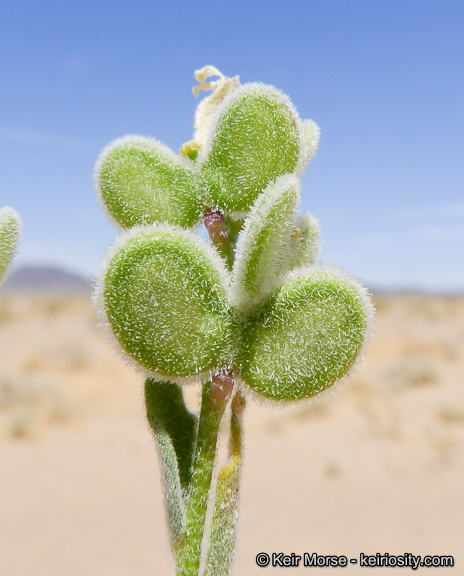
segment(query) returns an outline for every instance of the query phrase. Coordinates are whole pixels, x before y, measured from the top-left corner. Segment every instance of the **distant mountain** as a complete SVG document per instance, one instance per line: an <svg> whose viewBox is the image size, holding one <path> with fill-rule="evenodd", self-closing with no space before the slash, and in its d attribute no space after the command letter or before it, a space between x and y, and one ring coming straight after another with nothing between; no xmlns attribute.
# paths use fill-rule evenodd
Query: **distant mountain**
<svg viewBox="0 0 464 576"><path fill-rule="evenodd" d="M11 292L46 293L85 294L89 294L92 290L92 284L91 280L75 273L69 272L59 268L48 266L23 266L13 270L1 290Z"/></svg>
<svg viewBox="0 0 464 576"><path fill-rule="evenodd" d="M23 266L12 270L6 282L0 287L0 292L45 293L70 294L90 294L93 290L93 284L92 280L76 273L70 272L57 267L49 266ZM400 288L373 286L369 286L369 291L375 296L385 295L390 296L425 295L449 296L464 297L464 290L436 291L407 287Z"/></svg>

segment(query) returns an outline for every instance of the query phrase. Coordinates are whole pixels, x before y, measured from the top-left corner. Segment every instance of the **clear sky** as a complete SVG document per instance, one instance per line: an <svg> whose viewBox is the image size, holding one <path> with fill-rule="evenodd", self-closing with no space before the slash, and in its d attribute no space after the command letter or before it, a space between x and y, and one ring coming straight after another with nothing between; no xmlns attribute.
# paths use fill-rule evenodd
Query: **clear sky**
<svg viewBox="0 0 464 576"><path fill-rule="evenodd" d="M302 211L311 211L320 219L323 240L322 261L344 268L372 287L404 287L445 291L464 290L464 2L460 0L335 0L133 1L49 1L0 0L0 205L12 205L23 215L24 233L17 264L53 264L93 276L105 251L118 235L101 212L93 193L92 169L101 149L112 139L132 132L155 137L175 150L192 137L193 116L197 102L192 95L193 71L211 63L228 76L239 74L242 82L260 81L277 86L290 96L302 117L315 119L322 131L319 152L302 180Z"/></svg>

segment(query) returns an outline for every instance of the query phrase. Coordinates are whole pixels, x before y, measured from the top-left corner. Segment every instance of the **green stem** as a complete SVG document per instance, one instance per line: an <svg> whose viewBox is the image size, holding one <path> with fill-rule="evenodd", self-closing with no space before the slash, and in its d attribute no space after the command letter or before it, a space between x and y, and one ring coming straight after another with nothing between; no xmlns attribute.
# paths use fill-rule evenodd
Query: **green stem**
<svg viewBox="0 0 464 576"><path fill-rule="evenodd" d="M232 244L229 238L229 230L225 218L221 212L213 212L209 211L204 214L204 224L210 237L212 243L217 249L225 261L229 269L232 270L235 255L234 248L235 244Z"/></svg>
<svg viewBox="0 0 464 576"><path fill-rule="evenodd" d="M218 532L211 534L213 517L218 517L218 499L230 507L236 520L239 472L241 457L242 423L241 417L244 407L244 401L240 394L236 395L233 401L231 418L230 459L218 481L219 494L211 501L212 482L218 445L218 436L225 409L232 394L234 383L232 373L214 375L212 381L203 387L195 456L189 492L185 531L176 556L177 576L198 576L202 565L202 553L205 553L205 562L210 566L210 552L215 553L206 541L205 536L210 534L214 541ZM207 212L204 216L204 223L213 244L225 260L228 267L232 271L235 255L235 246L239 232L243 223L228 219L218 212ZM224 574L228 573L232 558L235 541L235 521L232 535L229 535L226 555L224 559L218 558L220 565L224 567ZM212 513L207 527L208 506L212 506ZM234 496L230 498L229 487L233 490Z"/></svg>
<svg viewBox="0 0 464 576"><path fill-rule="evenodd" d="M230 453L230 457L241 457L242 453L243 429L243 415L246 405L245 398L239 390L234 397L232 404L231 425Z"/></svg>
<svg viewBox="0 0 464 576"><path fill-rule="evenodd" d="M227 227L228 239L232 249L234 250L234 259L235 257L235 248L237 244L239 235L243 227L244 223L244 218L235 219L228 215L224 215L225 222Z"/></svg>
<svg viewBox="0 0 464 576"><path fill-rule="evenodd" d="M232 392L233 382L232 378L225 375L218 375L212 378L212 382L204 385L202 395L202 401L199 422L197 444L189 495L185 535L177 557L177 576L198 576L201 560L202 547L214 467L217 452L218 434L226 406Z"/></svg>
<svg viewBox="0 0 464 576"><path fill-rule="evenodd" d="M218 476L215 498L214 510L211 523L211 532L209 546L205 569L203 576L229 576L235 552L235 547L237 532L239 496L239 489L241 470L243 412L245 407L245 400L238 390L232 402L231 411L229 455L228 461L222 468Z"/></svg>

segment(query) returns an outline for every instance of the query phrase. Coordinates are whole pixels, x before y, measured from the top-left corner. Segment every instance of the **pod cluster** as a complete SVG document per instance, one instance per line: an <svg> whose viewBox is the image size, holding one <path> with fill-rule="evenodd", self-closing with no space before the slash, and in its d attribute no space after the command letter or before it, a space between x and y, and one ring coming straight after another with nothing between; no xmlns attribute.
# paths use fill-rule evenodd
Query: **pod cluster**
<svg viewBox="0 0 464 576"><path fill-rule="evenodd" d="M204 140L188 142L185 155L178 155L154 139L134 135L119 139L105 148L96 165L95 182L98 195L106 213L124 231L102 266L95 299L104 324L127 358L151 377L180 383L207 378L220 371L232 371L239 382L262 397L283 402L314 396L344 377L358 358L369 332L373 308L366 290L344 273L316 263L319 247L319 223L313 215L298 216L300 177L317 150L319 128L310 120L301 121L289 98L273 87L260 83L235 87L218 103L205 132ZM198 234L197 226L205 214L219 213L238 235L233 267Z"/></svg>

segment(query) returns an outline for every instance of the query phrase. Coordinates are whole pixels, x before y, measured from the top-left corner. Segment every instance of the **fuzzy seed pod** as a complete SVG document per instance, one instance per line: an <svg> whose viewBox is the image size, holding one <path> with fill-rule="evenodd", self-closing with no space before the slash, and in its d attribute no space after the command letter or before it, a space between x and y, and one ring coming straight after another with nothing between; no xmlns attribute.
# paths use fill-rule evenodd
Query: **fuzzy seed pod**
<svg viewBox="0 0 464 576"><path fill-rule="evenodd" d="M280 289L273 294L258 312L251 316L242 328L241 350L239 360L242 378L255 393L269 399L287 401L308 398L322 392L346 375L357 359L369 333L374 311L370 299L365 289L343 273L324 267L294 270Z"/></svg>
<svg viewBox="0 0 464 576"><path fill-rule="evenodd" d="M104 324L117 341L129 359L146 373L159 379L181 382L186 379L208 373L214 368L228 368L231 361L230 348L234 341L234 315L230 307L226 286L230 281L221 259L213 249L191 232L164 223L148 227L135 228L120 239L101 270L96 299Z"/></svg>
<svg viewBox="0 0 464 576"><path fill-rule="evenodd" d="M120 228L131 228L138 225L165 222L186 227L194 226L200 218L203 205L197 193L190 160L174 154L170 149L154 139L137 136L128 136L116 140L104 149L97 163L95 173L95 187L103 209Z"/></svg>

